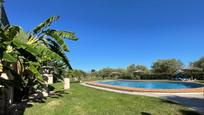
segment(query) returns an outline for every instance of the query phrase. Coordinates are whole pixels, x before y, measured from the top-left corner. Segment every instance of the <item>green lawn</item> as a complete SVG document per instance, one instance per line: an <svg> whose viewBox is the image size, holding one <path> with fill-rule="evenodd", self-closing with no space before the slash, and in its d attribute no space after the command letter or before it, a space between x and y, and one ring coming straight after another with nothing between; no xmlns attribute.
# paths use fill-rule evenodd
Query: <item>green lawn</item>
<svg viewBox="0 0 204 115"><path fill-rule="evenodd" d="M35 103L34 106L27 108L25 112L25 115L193 115L198 115L198 114L183 106L176 104L163 100L156 98L149 97L143 96L138 96L123 94L116 93L93 89L93 88L84 87L77 83L72 83L71 85L71 89L60 96L51 97L46 100L46 103ZM62 84L57 83L59 84L55 84L53 85L57 88L55 89L58 90L62 89Z"/></svg>
<svg viewBox="0 0 204 115"><path fill-rule="evenodd" d="M199 83L204 83L204 80L198 80Z"/></svg>

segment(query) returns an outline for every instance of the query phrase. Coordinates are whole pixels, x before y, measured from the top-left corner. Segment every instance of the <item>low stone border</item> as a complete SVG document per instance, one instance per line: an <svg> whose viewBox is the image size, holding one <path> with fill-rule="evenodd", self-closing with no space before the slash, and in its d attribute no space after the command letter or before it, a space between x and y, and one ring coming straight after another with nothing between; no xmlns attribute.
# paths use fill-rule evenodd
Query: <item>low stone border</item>
<svg viewBox="0 0 204 115"><path fill-rule="evenodd" d="M92 82L84 82L87 84L100 87L108 88L112 89L125 91L136 92L149 92L164 93L189 93L200 92L204 92L204 87L195 88L179 89L153 89L137 88L133 88L122 86L116 86L104 84L100 84L95 81L90 81Z"/></svg>

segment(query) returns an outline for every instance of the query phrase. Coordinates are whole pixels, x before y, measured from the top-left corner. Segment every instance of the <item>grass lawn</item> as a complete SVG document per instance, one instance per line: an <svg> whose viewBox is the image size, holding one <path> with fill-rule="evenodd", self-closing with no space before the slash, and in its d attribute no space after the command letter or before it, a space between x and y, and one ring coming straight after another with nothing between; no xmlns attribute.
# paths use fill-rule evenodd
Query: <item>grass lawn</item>
<svg viewBox="0 0 204 115"><path fill-rule="evenodd" d="M198 80L199 83L204 83L204 80Z"/></svg>
<svg viewBox="0 0 204 115"><path fill-rule="evenodd" d="M81 85L77 83L73 83L71 84L71 88L70 90L63 93L64 92L58 92L63 94L60 96L49 97L45 103L35 103L34 106L27 108L25 112L25 115L199 115L195 112L189 109L180 105L156 98L143 96L138 96L109 92L86 87ZM53 85L56 89L54 90L58 91L61 90L63 85L59 83Z"/></svg>

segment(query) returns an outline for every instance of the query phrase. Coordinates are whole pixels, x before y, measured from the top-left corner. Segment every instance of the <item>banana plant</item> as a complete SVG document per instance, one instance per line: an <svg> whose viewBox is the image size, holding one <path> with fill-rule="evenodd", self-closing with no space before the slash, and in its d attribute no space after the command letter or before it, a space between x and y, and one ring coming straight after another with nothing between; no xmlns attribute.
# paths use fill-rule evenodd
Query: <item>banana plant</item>
<svg viewBox="0 0 204 115"><path fill-rule="evenodd" d="M49 49L57 54L61 57L63 61L67 66L69 69L73 69L72 68L66 55L65 56L65 52L69 52L69 49L64 40L65 39L73 40L74 41L78 40L78 38L76 37L74 32L63 31L52 29L50 27L51 24L55 21L59 19L59 17L58 16L55 16L51 17L46 20L33 29L30 33L34 36L37 36L38 39L46 45Z"/></svg>
<svg viewBox="0 0 204 115"><path fill-rule="evenodd" d="M25 97L28 97L30 89L41 89L44 83L44 79L39 71L40 71L42 65L50 62L54 60L65 64L67 68L71 69L71 65L70 65L65 53L69 51L67 46L63 39L66 38L72 40L76 40L78 39L73 32L61 31L50 29L50 25L60 17L51 17L46 20L31 31L32 32L25 33L21 27L17 26L11 26L1 29L0 30L0 75L3 73L8 73L14 76L14 80L7 80L0 77L0 85L15 87L18 91L18 95L21 92L20 96L15 97L20 100Z"/></svg>

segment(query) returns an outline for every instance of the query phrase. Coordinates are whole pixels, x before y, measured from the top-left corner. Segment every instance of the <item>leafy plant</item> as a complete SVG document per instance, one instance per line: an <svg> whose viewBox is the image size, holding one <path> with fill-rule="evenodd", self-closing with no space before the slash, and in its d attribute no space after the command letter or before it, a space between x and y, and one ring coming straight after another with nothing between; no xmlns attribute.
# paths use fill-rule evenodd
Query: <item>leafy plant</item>
<svg viewBox="0 0 204 115"><path fill-rule="evenodd" d="M65 51L69 51L67 46L63 39L66 38L70 40L76 40L78 39L73 32L62 31L58 31L53 29L50 29L50 25L60 17L50 17L31 31L28 33L24 32L22 28L18 26L11 26L1 29L0 30L0 74L5 73L9 76L11 75L14 76L14 79L8 79L10 80L2 79L0 81L0 85L16 87L15 91L18 92L15 97L17 101L21 101L22 98L27 98L32 90L42 89L45 80L40 72L42 66L47 64L53 61L59 62L66 66L64 67L71 69L71 66L65 54Z"/></svg>

